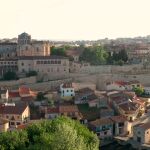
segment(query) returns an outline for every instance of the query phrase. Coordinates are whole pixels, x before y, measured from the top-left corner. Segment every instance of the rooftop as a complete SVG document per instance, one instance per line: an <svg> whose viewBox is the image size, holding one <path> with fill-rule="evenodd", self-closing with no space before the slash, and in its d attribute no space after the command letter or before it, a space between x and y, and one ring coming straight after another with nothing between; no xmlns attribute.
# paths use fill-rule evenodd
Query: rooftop
<svg viewBox="0 0 150 150"><path fill-rule="evenodd" d="M103 118L99 119L94 120L96 121L91 121L90 124L95 126L99 126L109 124L113 124L113 121L111 119L107 118Z"/></svg>
<svg viewBox="0 0 150 150"><path fill-rule="evenodd" d="M135 127L139 127L145 130L150 129L150 122L146 122L148 123L141 123L134 126Z"/></svg>
<svg viewBox="0 0 150 150"><path fill-rule="evenodd" d="M75 105L69 105L63 106L64 105L60 106L59 107L59 111L60 113L67 112L79 112L78 107Z"/></svg>
<svg viewBox="0 0 150 150"><path fill-rule="evenodd" d="M27 107L27 104L23 103L17 103L13 106L1 104L0 107L0 114L20 114L18 115L22 114Z"/></svg>
<svg viewBox="0 0 150 150"><path fill-rule="evenodd" d="M128 120L123 116L113 116L109 118L111 119L111 120L115 122L119 122L117 123L121 122L124 122Z"/></svg>

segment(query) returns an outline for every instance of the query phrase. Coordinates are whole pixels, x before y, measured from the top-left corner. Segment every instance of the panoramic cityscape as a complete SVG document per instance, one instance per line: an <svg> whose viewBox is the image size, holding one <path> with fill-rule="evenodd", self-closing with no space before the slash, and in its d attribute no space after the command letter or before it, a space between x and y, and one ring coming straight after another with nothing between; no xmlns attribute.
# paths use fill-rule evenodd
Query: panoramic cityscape
<svg viewBox="0 0 150 150"><path fill-rule="evenodd" d="M0 150L104 150L150 150L150 32L149 28L150 24L149 20L150 14L149 6L150 2L147 0L132 0L132 2L128 0L112 0L112 2L105 0L48 0L40 1L31 0L24 1L14 0L14 3L7 0L1 2L0 9L0 16L2 21L0 31Z"/></svg>

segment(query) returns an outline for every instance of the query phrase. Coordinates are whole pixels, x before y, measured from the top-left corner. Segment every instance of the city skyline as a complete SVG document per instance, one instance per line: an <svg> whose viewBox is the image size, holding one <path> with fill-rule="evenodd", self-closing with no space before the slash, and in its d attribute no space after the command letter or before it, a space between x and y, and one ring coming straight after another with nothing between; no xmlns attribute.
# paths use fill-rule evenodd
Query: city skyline
<svg viewBox="0 0 150 150"><path fill-rule="evenodd" d="M149 28L150 22L148 19L150 16L150 12L149 7L150 3L149 0L112 0L113 1L105 0L45 0L41 1L31 0L24 0L20 1L18 0L10 1L6 0L2 0L0 7L1 26L0 31L0 38L12 38L25 31L26 32L32 35L33 39L42 39L65 40L96 40L108 37L108 38L131 37L141 36L145 36L150 34Z"/></svg>

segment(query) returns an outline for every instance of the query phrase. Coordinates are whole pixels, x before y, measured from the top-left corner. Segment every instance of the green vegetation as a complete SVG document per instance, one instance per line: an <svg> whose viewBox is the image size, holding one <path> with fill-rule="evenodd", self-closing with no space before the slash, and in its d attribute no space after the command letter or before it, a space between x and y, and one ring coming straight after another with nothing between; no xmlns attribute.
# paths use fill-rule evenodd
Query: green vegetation
<svg viewBox="0 0 150 150"><path fill-rule="evenodd" d="M41 92L40 91L37 95L37 99L36 97L37 101L39 101L45 100L44 94Z"/></svg>
<svg viewBox="0 0 150 150"><path fill-rule="evenodd" d="M58 48L53 46L51 49L51 55L65 56L66 56L66 48L64 47L58 47Z"/></svg>
<svg viewBox="0 0 150 150"><path fill-rule="evenodd" d="M37 76L37 72L35 71L30 71L25 75L28 77L33 76Z"/></svg>
<svg viewBox="0 0 150 150"><path fill-rule="evenodd" d="M94 47L84 48L84 50L81 56L80 57L80 61L84 61L89 62L93 65L109 64L121 65L122 66L126 61L127 63L128 58L126 50L123 50L125 49L119 51L118 53L114 52L113 55L112 55L106 51L106 49L100 46L92 46Z"/></svg>
<svg viewBox="0 0 150 150"><path fill-rule="evenodd" d="M95 65L106 64L108 56L108 54L102 47L98 46L94 46L94 47L85 48L81 56L80 57L80 61L84 61L89 62L93 65Z"/></svg>
<svg viewBox="0 0 150 150"><path fill-rule="evenodd" d="M133 89L137 96L142 96L144 93L144 89L141 87L137 87Z"/></svg>
<svg viewBox="0 0 150 150"><path fill-rule="evenodd" d="M3 78L5 80L17 80L18 78L16 73L12 71L7 71L9 72L4 73Z"/></svg>
<svg viewBox="0 0 150 150"><path fill-rule="evenodd" d="M86 127L82 125L78 122L65 117L59 117L59 118L49 121L50 120L41 121L37 123L30 125L24 130L2 133L0 137L0 149L3 150L55 150L98 150L99 148L99 140L97 136L92 132L89 131Z"/></svg>

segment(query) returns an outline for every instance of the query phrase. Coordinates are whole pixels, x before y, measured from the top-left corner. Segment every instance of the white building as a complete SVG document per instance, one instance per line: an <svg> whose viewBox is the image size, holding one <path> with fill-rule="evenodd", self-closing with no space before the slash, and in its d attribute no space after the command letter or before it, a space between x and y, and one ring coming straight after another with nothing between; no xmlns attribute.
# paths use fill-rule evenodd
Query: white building
<svg viewBox="0 0 150 150"><path fill-rule="evenodd" d="M142 123L137 125L133 127L133 137L134 141L136 141L141 144L150 144L150 122L146 123Z"/></svg>
<svg viewBox="0 0 150 150"><path fill-rule="evenodd" d="M73 87L72 84L73 83L64 83L66 84L61 84L60 86L61 98L68 100L69 99L73 99L71 98L75 96L75 92Z"/></svg>
<svg viewBox="0 0 150 150"><path fill-rule="evenodd" d="M3 101L8 101L9 95L9 93L7 89L1 89L0 92L0 100Z"/></svg>
<svg viewBox="0 0 150 150"><path fill-rule="evenodd" d="M150 87L144 87L144 90L145 94L150 95Z"/></svg>

